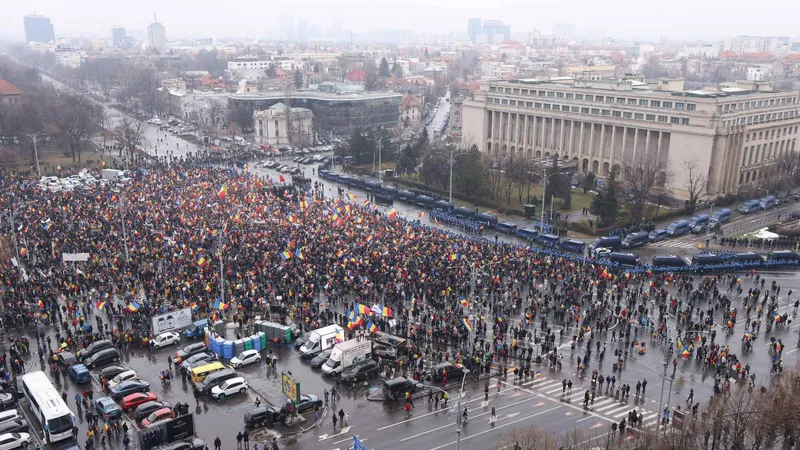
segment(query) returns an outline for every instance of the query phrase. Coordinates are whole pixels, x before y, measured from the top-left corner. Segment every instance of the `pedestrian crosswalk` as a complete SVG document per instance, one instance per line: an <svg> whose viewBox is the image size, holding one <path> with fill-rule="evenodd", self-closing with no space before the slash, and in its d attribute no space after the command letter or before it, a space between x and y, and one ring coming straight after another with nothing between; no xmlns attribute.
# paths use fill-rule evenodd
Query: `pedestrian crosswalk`
<svg viewBox="0 0 800 450"><path fill-rule="evenodd" d="M669 248L694 249L697 248L698 242L687 241L679 240L667 240L656 243L649 244L650 247Z"/></svg>
<svg viewBox="0 0 800 450"><path fill-rule="evenodd" d="M637 405L632 405L609 396L596 394L593 401L587 406L586 410L618 422L627 417L631 411L635 410L642 420L636 428L648 428L656 426L658 422L659 414ZM587 389L583 387L573 386L573 389L564 388L563 381L545 376L541 376L533 379L508 384L519 386L542 393L568 403L583 403ZM601 392L604 390L599 388L597 392Z"/></svg>

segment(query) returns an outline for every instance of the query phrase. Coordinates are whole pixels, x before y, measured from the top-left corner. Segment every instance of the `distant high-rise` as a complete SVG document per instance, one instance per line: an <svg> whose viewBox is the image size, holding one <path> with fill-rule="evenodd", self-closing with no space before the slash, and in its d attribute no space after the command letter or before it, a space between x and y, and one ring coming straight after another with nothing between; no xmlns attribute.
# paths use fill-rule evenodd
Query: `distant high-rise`
<svg viewBox="0 0 800 450"><path fill-rule="evenodd" d="M279 28L281 40L288 41L295 41L295 21L294 17L288 16L281 16L279 24Z"/></svg>
<svg viewBox="0 0 800 450"><path fill-rule="evenodd" d="M125 28L118 27L116 28L112 28L111 33L112 37L113 47L118 48L122 47L123 42L127 36Z"/></svg>
<svg viewBox="0 0 800 450"><path fill-rule="evenodd" d="M502 21L496 20L488 20L483 22L482 30L486 37L487 44L491 45L502 40L510 40L511 33L509 25L505 25Z"/></svg>
<svg viewBox="0 0 800 450"><path fill-rule="evenodd" d="M568 42L575 40L575 25L571 24L557 24L553 26L552 33L555 38Z"/></svg>
<svg viewBox="0 0 800 450"><path fill-rule="evenodd" d="M299 43L306 43L308 40L308 20L304 19L298 19L296 25L296 38Z"/></svg>
<svg viewBox="0 0 800 450"><path fill-rule="evenodd" d="M467 32L471 41L476 44L478 35L481 33L482 25L482 19L478 18L469 18L468 21L468 28Z"/></svg>
<svg viewBox="0 0 800 450"><path fill-rule="evenodd" d="M55 42L54 28L49 18L38 15L28 15L24 17L24 24L26 39L27 42L33 42L44 43Z"/></svg>
<svg viewBox="0 0 800 450"><path fill-rule="evenodd" d="M162 24L157 21L156 15L154 12L154 22L148 26L148 38L149 46L155 48L161 49L165 47L167 43L166 32L165 28Z"/></svg>

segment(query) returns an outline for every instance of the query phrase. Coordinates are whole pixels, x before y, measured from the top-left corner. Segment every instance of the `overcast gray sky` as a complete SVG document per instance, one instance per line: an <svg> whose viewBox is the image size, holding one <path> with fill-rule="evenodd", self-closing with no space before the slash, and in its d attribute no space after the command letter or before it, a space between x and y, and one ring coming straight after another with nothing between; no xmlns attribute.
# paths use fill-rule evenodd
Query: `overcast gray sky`
<svg viewBox="0 0 800 450"><path fill-rule="evenodd" d="M798 35L797 18L800 14L800 0L765 0L755 3L743 0L671 0L664 2L621 0L302 0L295 1L195 0L71 0L3 0L3 13L0 17L0 36L21 41L24 37L22 16L33 12L50 17L58 37L94 36L108 37L113 26L144 31L154 12L166 27L168 38L189 37L261 37L276 29L281 16L303 18L325 30L331 28L334 17L341 17L343 29L358 32L379 28L407 29L422 33L466 32L467 18L499 19L511 25L513 33L526 32L535 27L548 34L555 23L573 23L579 28L605 30L615 37L640 37L707 38L741 34L758 35Z"/></svg>

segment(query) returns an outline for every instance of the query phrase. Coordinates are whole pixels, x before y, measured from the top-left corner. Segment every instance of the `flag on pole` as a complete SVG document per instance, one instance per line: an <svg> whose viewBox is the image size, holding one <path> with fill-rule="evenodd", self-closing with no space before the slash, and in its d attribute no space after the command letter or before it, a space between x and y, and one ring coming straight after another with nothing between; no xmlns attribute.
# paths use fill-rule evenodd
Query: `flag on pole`
<svg viewBox="0 0 800 450"><path fill-rule="evenodd" d="M227 196L228 188L226 185L222 185L219 190L218 193L218 197L219 199L223 199Z"/></svg>
<svg viewBox="0 0 800 450"><path fill-rule="evenodd" d="M106 303L107 302L101 301L97 303L96 306L98 310L102 311Z"/></svg>
<svg viewBox="0 0 800 450"><path fill-rule="evenodd" d="M363 443L360 441L356 435L353 435L353 440L354 438L353 445L353 450L367 450Z"/></svg>
<svg viewBox="0 0 800 450"><path fill-rule="evenodd" d="M367 329L368 329L370 333L376 333L374 332L378 331L378 327L370 320L367 325Z"/></svg>
<svg viewBox="0 0 800 450"><path fill-rule="evenodd" d="M138 303L135 301L131 301L129 305L128 306L128 310L132 312L136 312L138 311L140 307Z"/></svg>
<svg viewBox="0 0 800 450"><path fill-rule="evenodd" d="M348 193L348 197L354 202L356 201L356 196L352 193Z"/></svg>
<svg viewBox="0 0 800 450"><path fill-rule="evenodd" d="M391 218L396 218L397 216L397 211L393 208L388 211L388 217Z"/></svg>
<svg viewBox="0 0 800 450"><path fill-rule="evenodd" d="M468 305L468 303L465 297L464 298L463 296L459 298L459 302L460 302L462 306L467 307Z"/></svg>
<svg viewBox="0 0 800 450"><path fill-rule="evenodd" d="M280 254L280 255L283 261L293 258L292 257L292 253L288 251L285 251Z"/></svg>
<svg viewBox="0 0 800 450"><path fill-rule="evenodd" d="M465 316L462 320L463 325L467 328L470 333L472 330L472 326L466 317Z"/></svg>
<svg viewBox="0 0 800 450"><path fill-rule="evenodd" d="M300 248L298 247L295 253L295 255L298 259L303 260L304 260L304 257L302 253Z"/></svg>
<svg viewBox="0 0 800 450"><path fill-rule="evenodd" d="M284 179L283 175L279 175L279 181L282 183L286 182L285 181L285 177Z"/></svg>
<svg viewBox="0 0 800 450"><path fill-rule="evenodd" d="M43 308L45 305L41 299L39 299L37 303L37 304L39 308Z"/></svg>

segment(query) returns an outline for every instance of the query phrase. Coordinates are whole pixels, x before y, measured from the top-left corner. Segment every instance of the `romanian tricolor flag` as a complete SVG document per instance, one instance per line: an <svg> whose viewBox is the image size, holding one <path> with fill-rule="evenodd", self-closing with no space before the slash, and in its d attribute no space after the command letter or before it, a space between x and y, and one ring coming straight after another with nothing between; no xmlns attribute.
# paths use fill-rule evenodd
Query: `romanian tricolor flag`
<svg viewBox="0 0 800 450"><path fill-rule="evenodd" d="M97 303L96 306L98 310L102 311L106 303L107 302L101 301Z"/></svg>
<svg viewBox="0 0 800 450"><path fill-rule="evenodd" d="M283 261L293 258L292 257L292 253L288 251L285 251L280 254L280 255Z"/></svg>
<svg viewBox="0 0 800 450"><path fill-rule="evenodd" d="M397 216L397 211L393 208L388 211L388 217L391 218L396 218Z"/></svg>
<svg viewBox="0 0 800 450"><path fill-rule="evenodd" d="M350 321L347 325L348 330L352 331L356 326L355 322Z"/></svg>
<svg viewBox="0 0 800 450"><path fill-rule="evenodd" d="M23 247L19 250L20 257L21 256L25 256L28 252L27 248Z"/></svg>
<svg viewBox="0 0 800 450"><path fill-rule="evenodd" d="M467 328L470 333L472 330L472 326L466 317L465 316L462 320L463 325Z"/></svg>
<svg viewBox="0 0 800 450"><path fill-rule="evenodd" d="M419 212L418 215L419 219L422 219L424 216L424 212Z"/></svg>
<svg viewBox="0 0 800 450"><path fill-rule="evenodd" d="M302 253L300 248L297 248L295 252L295 257L296 257L301 260L303 260L305 259Z"/></svg>
<svg viewBox="0 0 800 450"><path fill-rule="evenodd" d="M132 312L136 312L138 311L140 307L138 303L135 301L131 301L131 303L127 306L128 310Z"/></svg>
<svg viewBox="0 0 800 450"><path fill-rule="evenodd" d="M37 304L39 308L43 308L45 305L41 299L39 299L37 303Z"/></svg>
<svg viewBox="0 0 800 450"><path fill-rule="evenodd" d="M451 254L449 258L452 261L454 261L458 259L459 255L455 253L453 254Z"/></svg>
<svg viewBox="0 0 800 450"><path fill-rule="evenodd" d="M293 217L295 216L289 215L288 221L291 223L295 223L298 221Z"/></svg>
<svg viewBox="0 0 800 450"><path fill-rule="evenodd" d="M199 306L196 302L192 302L190 305L191 310L194 311L197 309L198 309Z"/></svg>
<svg viewBox="0 0 800 450"><path fill-rule="evenodd" d="M357 326L363 326L364 324L363 318L360 316L359 315L353 323Z"/></svg>
<svg viewBox="0 0 800 450"><path fill-rule="evenodd" d="M382 316L385 317L392 317L393 315L392 311L391 309L386 307L382 307Z"/></svg>
<svg viewBox="0 0 800 450"><path fill-rule="evenodd" d="M206 258L205 260L204 256L201 256L198 261L197 264L202 267L206 264Z"/></svg>
<svg viewBox="0 0 800 450"><path fill-rule="evenodd" d="M370 320L367 325L367 329L371 332L369 333L376 333L374 332L378 331L378 327Z"/></svg>
<svg viewBox="0 0 800 450"><path fill-rule="evenodd" d="M464 298L463 296L458 299L461 305L465 307L469 306L468 305L468 303L465 297Z"/></svg>
<svg viewBox="0 0 800 450"><path fill-rule="evenodd" d="M217 194L217 195L219 199L223 199L227 196L228 188L226 185L222 185L219 190Z"/></svg>
<svg viewBox="0 0 800 450"><path fill-rule="evenodd" d="M299 204L300 205L301 211L306 211L304 210L308 208L308 202L305 200L301 200Z"/></svg>
<svg viewBox="0 0 800 450"><path fill-rule="evenodd" d="M348 193L348 197L354 202L356 201L356 196L352 193Z"/></svg>

